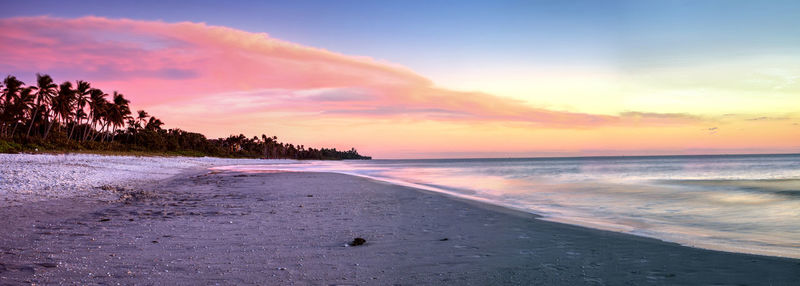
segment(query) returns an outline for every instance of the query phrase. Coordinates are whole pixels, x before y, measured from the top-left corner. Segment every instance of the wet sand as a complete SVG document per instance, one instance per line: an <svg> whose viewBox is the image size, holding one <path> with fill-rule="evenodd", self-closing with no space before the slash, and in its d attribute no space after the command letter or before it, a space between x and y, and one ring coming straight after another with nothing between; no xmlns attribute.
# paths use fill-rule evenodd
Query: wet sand
<svg viewBox="0 0 800 286"><path fill-rule="evenodd" d="M136 190L120 190L124 199L111 203L81 198L39 202L0 209L0 285L61 284L182 285L235 284L284 285L292 284L427 285L797 285L800 281L800 260L720 252L686 247L657 240L539 220L533 215L438 194L346 175L326 173L263 173L255 174L194 172ZM344 246L356 237L367 239L363 246Z"/></svg>

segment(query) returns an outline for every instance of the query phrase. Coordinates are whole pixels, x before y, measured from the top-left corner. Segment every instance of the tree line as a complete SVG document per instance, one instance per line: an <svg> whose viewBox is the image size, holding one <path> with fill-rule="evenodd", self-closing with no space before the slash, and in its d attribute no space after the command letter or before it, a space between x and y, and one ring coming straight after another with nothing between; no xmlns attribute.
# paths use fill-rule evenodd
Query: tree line
<svg viewBox="0 0 800 286"><path fill-rule="evenodd" d="M81 150L153 152L178 155L283 159L320 159L327 160L350 159L372 159L361 155L354 149L342 151L331 148L313 148L280 142L276 136L261 135L250 138L242 134L216 139L207 139L204 135L179 129L163 129L164 122L142 110L131 112L130 102L124 95L116 91L110 94L92 86L89 82L80 80L73 82L68 81L58 84L47 74L36 74L36 85L27 85L14 76L9 75L0 84L0 152L20 152L38 150L72 151Z"/></svg>

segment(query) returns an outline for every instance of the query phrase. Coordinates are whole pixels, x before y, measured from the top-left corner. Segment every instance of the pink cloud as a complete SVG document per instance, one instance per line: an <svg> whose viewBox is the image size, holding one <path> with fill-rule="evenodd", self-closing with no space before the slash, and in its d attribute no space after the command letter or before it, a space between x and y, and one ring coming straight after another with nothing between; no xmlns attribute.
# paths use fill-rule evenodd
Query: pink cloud
<svg viewBox="0 0 800 286"><path fill-rule="evenodd" d="M92 17L69 19L45 17L0 19L0 71L30 73L39 72L50 73L58 80L85 79L108 91L117 90L129 96L137 107L155 107L159 110L180 109L197 110L195 117L210 110L224 117L226 113L240 119L245 114L280 112L314 113L323 116L363 118L407 116L422 119L456 121L512 121L552 127L587 127L612 124L681 123L693 118L641 113L633 113L611 116L555 111L532 107L518 100L481 93L453 91L435 87L431 81L404 67L367 58L344 55L280 40L263 33L252 33L229 28L189 22L173 23ZM177 112L184 115L159 114L168 121L182 127L181 121L191 121L192 114Z"/></svg>

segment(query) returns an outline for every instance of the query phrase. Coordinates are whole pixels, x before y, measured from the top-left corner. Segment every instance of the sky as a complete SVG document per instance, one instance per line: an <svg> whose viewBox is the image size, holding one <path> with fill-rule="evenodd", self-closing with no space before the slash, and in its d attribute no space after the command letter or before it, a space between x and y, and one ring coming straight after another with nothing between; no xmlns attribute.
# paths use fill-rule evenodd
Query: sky
<svg viewBox="0 0 800 286"><path fill-rule="evenodd" d="M200 132L212 138L242 133L250 136L270 133L290 143L346 149L353 147L377 158L420 158L765 153L800 152L800 17L800 1L482 1L16 1L3 4L0 22L0 74L11 74L33 84L36 72L47 73L59 81L84 79L108 92L116 90L131 98L133 109L143 109L167 122L166 127Z"/></svg>

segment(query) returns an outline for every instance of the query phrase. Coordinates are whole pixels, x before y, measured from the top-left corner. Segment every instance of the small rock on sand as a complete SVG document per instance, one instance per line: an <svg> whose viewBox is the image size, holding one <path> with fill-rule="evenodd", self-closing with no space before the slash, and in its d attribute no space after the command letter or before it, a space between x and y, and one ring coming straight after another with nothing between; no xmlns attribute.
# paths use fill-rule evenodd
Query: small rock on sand
<svg viewBox="0 0 800 286"><path fill-rule="evenodd" d="M366 240L364 238L358 237L353 240L353 241L348 244L351 246L358 246L362 245L366 243Z"/></svg>

